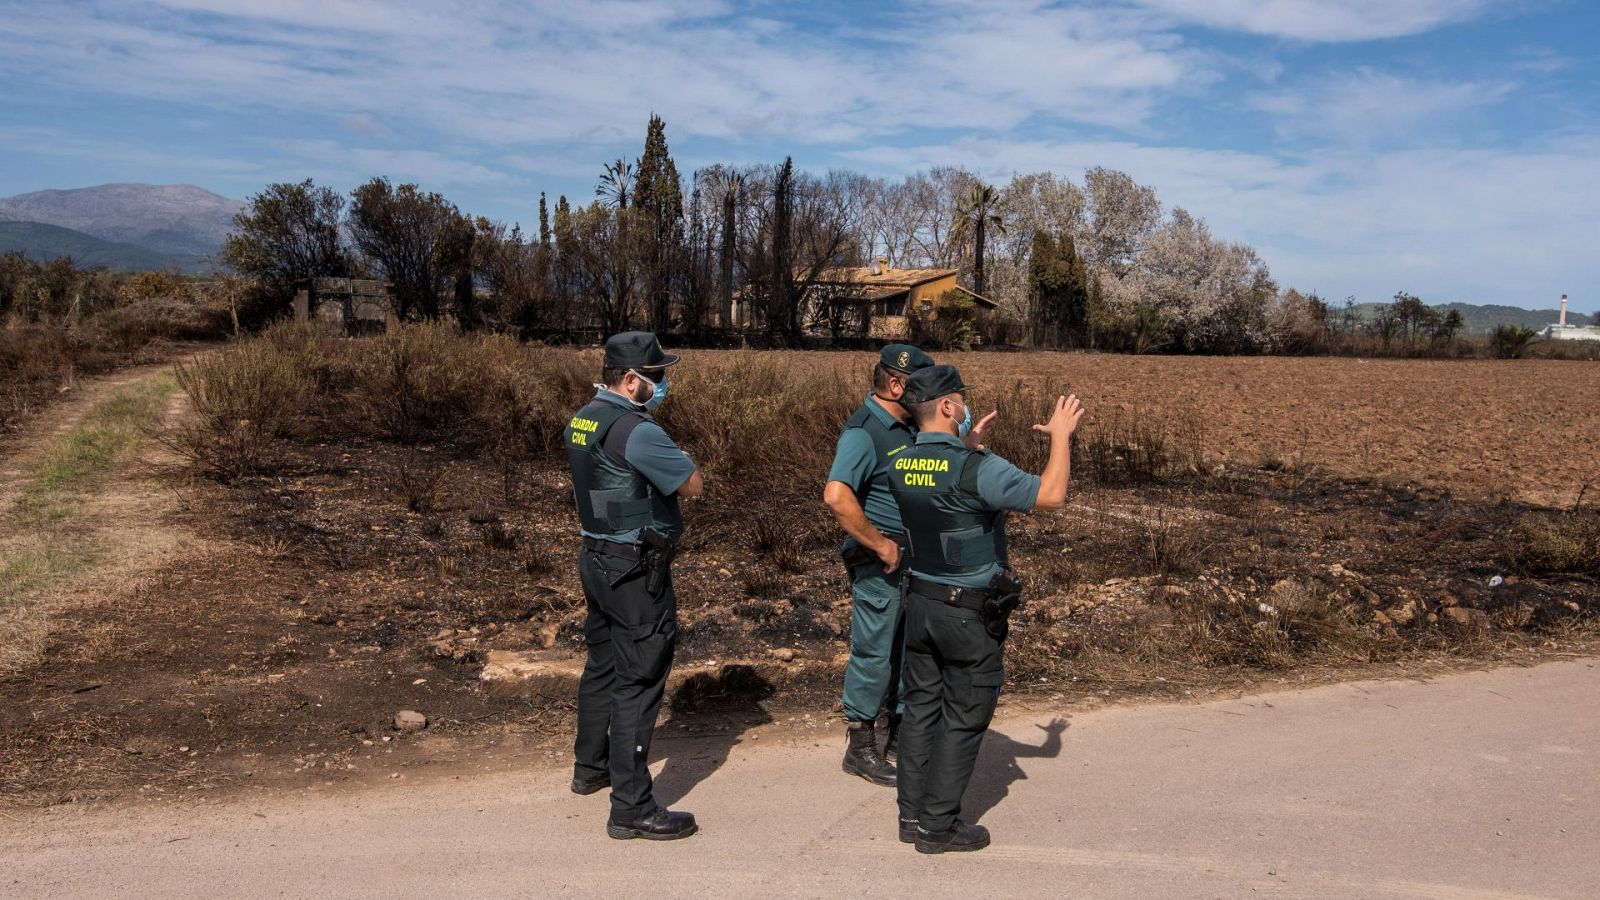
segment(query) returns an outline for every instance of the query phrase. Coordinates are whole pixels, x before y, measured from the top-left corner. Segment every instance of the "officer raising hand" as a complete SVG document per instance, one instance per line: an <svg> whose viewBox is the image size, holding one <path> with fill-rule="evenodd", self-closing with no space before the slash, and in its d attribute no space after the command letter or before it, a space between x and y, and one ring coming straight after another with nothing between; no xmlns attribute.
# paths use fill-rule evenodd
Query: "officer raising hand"
<svg viewBox="0 0 1600 900"><path fill-rule="evenodd" d="M1029 475L1002 458L964 442L973 419L959 372L952 366L935 364L909 376L901 399L919 429L914 445L894 457L888 480L910 543L903 588L904 606L903 718L898 768L899 837L923 853L982 850L991 841L986 828L959 820L960 802L973 771L982 738L991 720L1003 678L1002 652L1010 614L1020 602L1020 585L1007 568L1005 514L1063 507L1070 474L1070 438L1084 413L1076 397L1059 397L1047 422L1033 426L1050 437L1050 454L1042 476Z"/></svg>

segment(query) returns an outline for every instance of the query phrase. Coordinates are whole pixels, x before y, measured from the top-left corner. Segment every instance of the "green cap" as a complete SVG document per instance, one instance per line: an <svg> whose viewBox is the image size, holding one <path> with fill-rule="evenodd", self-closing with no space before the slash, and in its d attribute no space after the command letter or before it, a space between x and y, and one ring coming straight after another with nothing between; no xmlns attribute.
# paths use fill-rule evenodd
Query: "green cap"
<svg viewBox="0 0 1600 900"><path fill-rule="evenodd" d="M649 332L635 331L616 334L607 339L604 346L604 367L622 369L658 368L673 365L679 361L679 356L663 352L655 335Z"/></svg>
<svg viewBox="0 0 1600 900"><path fill-rule="evenodd" d="M910 375L906 381L904 393L901 399L902 404L915 404L934 400L953 393L964 392L967 388L955 366L949 365L929 365Z"/></svg>
<svg viewBox="0 0 1600 900"><path fill-rule="evenodd" d="M903 343L893 343L884 347L880 354L880 361L885 367L909 374L935 364L933 358L915 346Z"/></svg>

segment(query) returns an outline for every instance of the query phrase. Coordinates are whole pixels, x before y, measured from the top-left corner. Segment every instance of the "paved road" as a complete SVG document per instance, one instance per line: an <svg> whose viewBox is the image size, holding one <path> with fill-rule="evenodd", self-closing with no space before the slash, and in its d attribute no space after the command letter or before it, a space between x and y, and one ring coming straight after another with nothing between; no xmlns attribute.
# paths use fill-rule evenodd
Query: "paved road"
<svg viewBox="0 0 1600 900"><path fill-rule="evenodd" d="M923 857L895 840L891 793L839 774L837 741L743 740L722 766L693 759L716 755L716 746L670 741L661 791L701 817L702 833L678 843L615 842L603 836L604 794L580 799L565 792L566 771L553 768L390 785L342 795L251 799L215 806L58 812L19 820L0 817L0 896L334 897L544 896L1107 897L1408 897L1425 898L1600 897L1600 661L1579 660L1415 682L1358 683L1195 705L1114 709L1074 715L1056 742L1046 736L1049 717L1007 716L990 735L966 805L994 832L995 845L980 854Z"/></svg>

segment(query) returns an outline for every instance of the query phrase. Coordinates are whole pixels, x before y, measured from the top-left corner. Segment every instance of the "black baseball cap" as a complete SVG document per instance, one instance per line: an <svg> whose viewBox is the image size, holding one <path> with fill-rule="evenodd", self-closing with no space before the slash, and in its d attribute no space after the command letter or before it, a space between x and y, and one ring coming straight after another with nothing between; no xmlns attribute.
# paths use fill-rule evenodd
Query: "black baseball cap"
<svg viewBox="0 0 1600 900"><path fill-rule="evenodd" d="M935 364L933 358L915 346L903 343L893 343L884 347L880 354L880 362L888 368L909 374Z"/></svg>
<svg viewBox="0 0 1600 900"><path fill-rule="evenodd" d="M604 368L635 369L660 368L673 365L681 359L678 355L664 353L656 336L651 332L635 331L616 334L607 339L604 346Z"/></svg>
<svg viewBox="0 0 1600 900"><path fill-rule="evenodd" d="M901 402L905 404L921 403L937 399L953 393L964 392L967 388L955 366L949 365L928 365L911 374L906 381Z"/></svg>

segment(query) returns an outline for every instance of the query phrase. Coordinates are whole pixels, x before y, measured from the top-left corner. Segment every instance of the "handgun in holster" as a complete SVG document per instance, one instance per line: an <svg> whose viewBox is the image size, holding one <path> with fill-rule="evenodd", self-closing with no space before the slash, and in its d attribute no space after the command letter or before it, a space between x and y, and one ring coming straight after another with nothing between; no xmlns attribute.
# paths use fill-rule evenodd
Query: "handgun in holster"
<svg viewBox="0 0 1600 900"><path fill-rule="evenodd" d="M641 532L638 546L641 559L644 563L647 575L646 589L651 596L659 596L666 588L670 574L670 569L677 553L678 545L675 540L651 528L644 528Z"/></svg>
<svg viewBox="0 0 1600 900"><path fill-rule="evenodd" d="M998 641L1004 641L1009 629L1009 619L1013 612L1021 605L1023 583L1008 570L1002 568L991 580L989 587L991 594L985 601L982 613L984 625L989 634Z"/></svg>
<svg viewBox="0 0 1600 900"><path fill-rule="evenodd" d="M854 575L857 568L873 562L880 561L878 555L864 545L852 540L839 553L848 575L854 580ZM887 535L899 545L903 565L906 556L907 544L904 535Z"/></svg>

